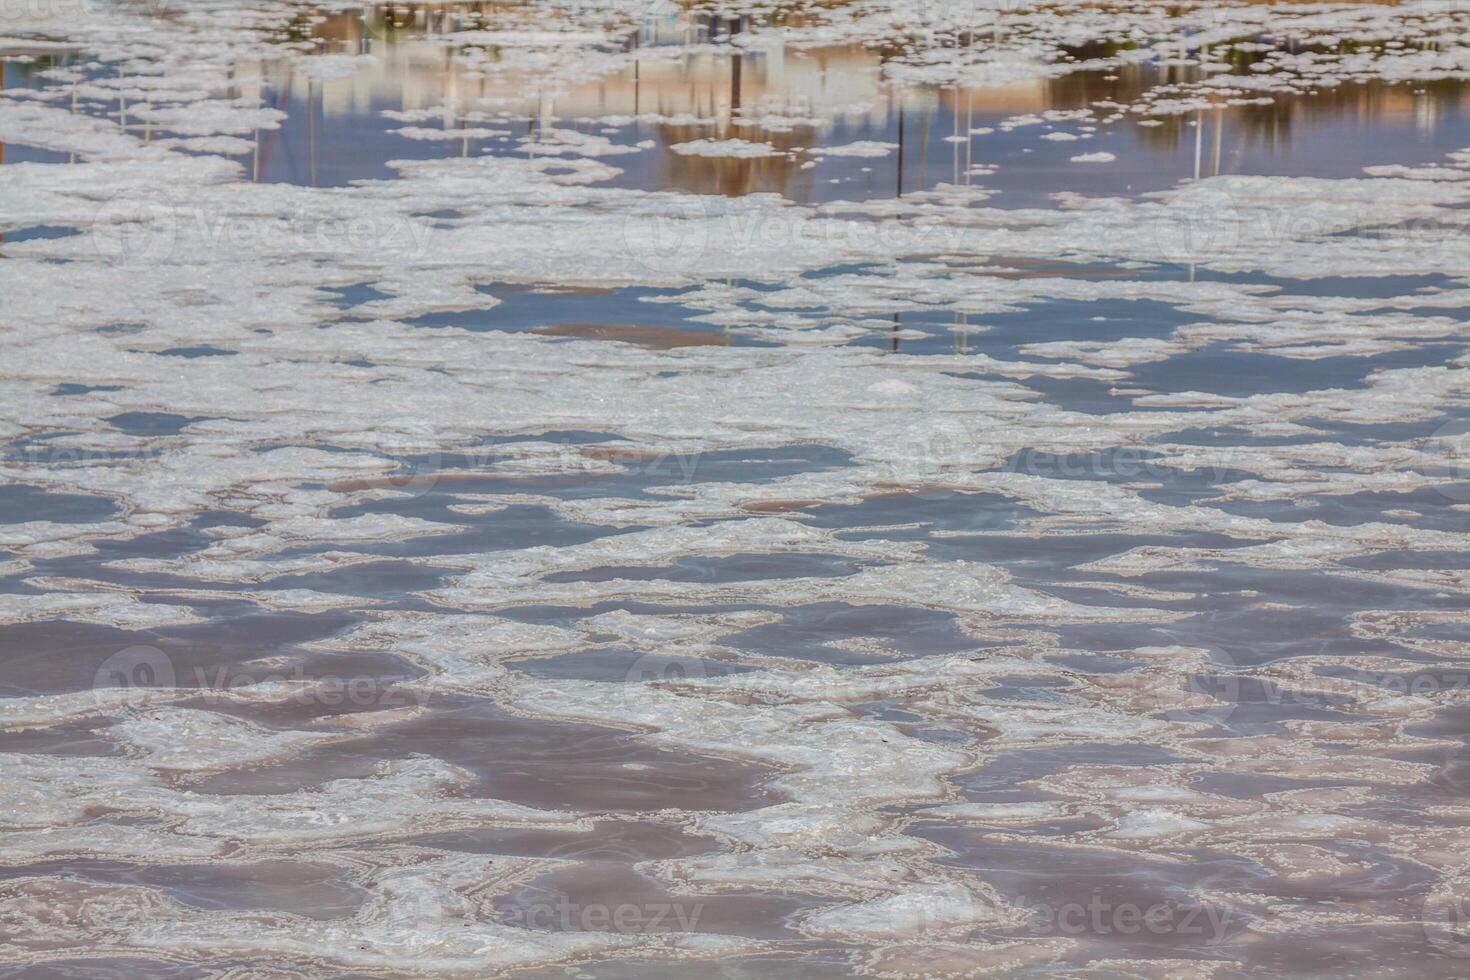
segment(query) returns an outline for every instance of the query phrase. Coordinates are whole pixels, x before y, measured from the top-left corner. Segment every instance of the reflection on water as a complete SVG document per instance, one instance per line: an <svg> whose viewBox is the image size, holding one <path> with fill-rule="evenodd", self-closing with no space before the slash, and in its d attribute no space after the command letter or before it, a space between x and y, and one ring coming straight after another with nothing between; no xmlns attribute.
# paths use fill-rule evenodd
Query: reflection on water
<svg viewBox="0 0 1470 980"><path fill-rule="evenodd" d="M28 352L3 378L23 420L3 462L28 478L0 493L5 583L17 596L0 696L48 699L0 747L44 760L27 807L79 794L44 830L24 827L0 877L0 921L79 907L102 956L136 943L148 964L107 974L157 973L192 956L242 978L276 967L443 975L420 950L481 976L509 941L485 922L553 937L606 931L585 909L682 907L704 938L748 937L717 966L678 964L589 962L623 943L528 955L566 977L748 976L1208 975L1226 955L1254 975L1434 973L1427 888L1464 879L1463 718L1391 684L1401 673L1452 694L1467 595L1463 489L1428 482L1429 448L1464 399L1446 375L1463 350L1458 271L1434 272L1398 238L1395 271L1339 265L1332 235L1248 239L1258 257L1299 249L1316 264L1227 273L1112 254L1112 225L1085 249L1060 220L1057 238L963 251L817 252L808 269L712 273L694 289L638 275L569 288L577 267L449 262L470 289L446 292L440 267L396 252L283 253L276 244L92 278L87 310L17 309ZM620 186L814 201L920 195L944 183L987 189L1001 206L1048 205L1055 193L1140 194L1197 174L1355 175L1365 163L1424 162L1469 142L1461 85L1356 84L1141 121L1112 108L1200 77L1199 67L1158 61L993 87L898 86L883 80L886 49L745 45L749 22L664 11L612 39L616 70L543 86L531 53L445 43L486 18L536 31L535 7L436 4L304 11L279 39L328 55L372 55L337 74L287 54L237 63L226 96L286 111L284 125L231 146L252 183L222 186L242 227L280 200L475 218L497 249L510 242L502 212L474 213L481 186L302 191L394 175L393 160L537 152L590 140ZM70 701L131 649L179 682L134 712ZM646 196L614 193L546 206L529 180L517 236ZM39 225L17 229L6 282L56 269ZM1157 931L1065 916L1092 908L1165 914ZM8 88L54 86L40 56L5 63ZM771 147L764 156L704 156L675 146L735 139ZM79 198L109 191L108 166L34 169L87 177ZM114 315L119 282L147 273L135 313ZM148 123L100 103L87 109L148 140ZM61 935L38 917L5 957ZM596 251L575 225L563 249L577 261ZM98 771L137 777L81 796ZM988 887L1029 920L993 917ZM63 275L111 265L72 252ZM6 162L66 159L21 147ZM35 211L60 225L92 210ZM183 170L173 154L147 191ZM538 812L476 811L495 799ZM1260 51L1228 57L1245 74Z"/></svg>
<svg viewBox="0 0 1470 980"><path fill-rule="evenodd" d="M383 109L427 109L442 104L504 113L529 134L552 125L598 133L609 116L695 116L701 125L637 121L613 133L614 144L656 140L654 151L613 159L625 172L615 184L721 194L773 191L798 201L851 200L974 181L1001 192L1000 206L1036 204L1053 191L1112 192L1159 190L1190 174L1196 153L1202 153L1201 173L1303 173L1344 177L1371 163L1424 162L1467 142L1470 124L1463 112L1464 85L1444 81L1423 89L1379 83L1331 88L1303 97L1277 96L1270 106L1224 106L1209 115L1165 116L1157 127L1122 119L1085 147L1112 150L1121 162L1100 169L1071 165L1077 143L1039 140L1046 125L998 131L997 123L1033 112L1088 109L1102 100L1128 104L1153 86L1201 79L1200 68L1127 64L1114 75L1090 72L987 88L896 87L881 80L884 52L854 44L793 51L777 45L744 52L728 43L740 30L736 22L670 13L647 21L628 46L715 43L726 51L699 50L673 60L658 57L561 93L528 93L516 71L491 78L451 60L433 35L462 27L480 4L470 4L467 15L437 6L378 8L326 16L313 31L324 49L378 54L380 61L363 77L309 84L282 65L262 66L262 96L292 112L274 163L267 159L262 178L302 181L313 161L301 159L301 144L328 139L332 152L316 162L316 179L327 184L373 174L387 157L435 156L435 147L411 147L374 116ZM757 159L681 156L668 147L702 138L769 142L785 154ZM899 144L901 149L878 159L830 157L814 168L802 148L853 143L859 139ZM448 143L448 150L464 154L514 152L517 144L502 140ZM302 118L320 119L320 133L300 137ZM991 175L975 175L977 165L1001 167ZM470 125L449 115L443 128Z"/></svg>
<svg viewBox="0 0 1470 980"><path fill-rule="evenodd" d="M651 139L652 148L606 158L622 172L613 185L733 195L772 191L799 202L885 197L948 183L981 185L999 193L992 202L1003 207L1043 205L1053 193L1128 194L1164 189L1191 175L1240 174L1351 176L1369 164L1422 163L1470 142L1464 83L1346 84L1299 95L1274 93L1269 105L1219 105L1212 111L1155 117L1159 125L1138 125L1137 114L1102 123L1111 105L1129 105L1152 88L1199 80L1201 69L1160 60L983 88L900 86L883 81L880 70L891 52L854 44L798 49L766 41L749 51L738 45L745 21L688 13L674 7L652 14L620 39L635 58L614 73L550 91L492 47L468 59L475 46L445 41L452 32L472 30L493 11L499 26L518 6L471 4L370 5L346 10L304 10L284 40L313 45L317 53L372 55L346 77L313 78L288 58L240 64L228 95L289 113L280 130L254 133L254 151L242 160L255 179L335 187L360 178L391 177L390 160L523 152L523 144L552 129L572 130L629 147ZM696 139L767 142L778 152L758 159L680 155L669 148ZM405 139L384 111L432 114L417 127L467 132L464 138ZM5 62L6 86L39 86L38 69L66 61L65 56L36 57L29 63ZM898 144L884 156L823 156L820 149L859 141ZM1096 119L1004 126L1018 116L1092 109ZM1081 151L1113 153L1116 161L1081 166L1070 159ZM1247 75L1258 52L1232 52L1231 71ZM1115 54L1117 46L1093 44L1073 51L1078 59ZM52 159L46 152L19 147L9 160ZM1080 136L1078 140L1043 139L1048 133ZM534 11L526 7L525 23L534 28ZM127 128L147 132L136 119Z"/></svg>
<svg viewBox="0 0 1470 980"><path fill-rule="evenodd" d="M1056 110L1087 110L1100 102L1131 103L1151 87L1198 80L1199 68L1149 63L983 88L895 86L880 77L887 53L856 44L796 50L772 44L748 51L729 43L741 33L739 23L671 13L652 18L625 40L630 48L700 44L674 60L662 52L611 75L557 92L528 90L520 72L486 73L451 56L438 35L471 26L482 4L460 8L429 5L330 13L309 26L322 51L375 54L378 61L356 77L315 82L302 78L285 62L241 67L241 91L291 112L282 132L265 136L260 179L337 184L364 176L386 176L388 159L517 152L517 137L556 127L609 136L617 144L654 140L654 149L609 160L624 171L615 185L733 195L772 191L801 202L880 197L951 183L975 183L999 191L999 206L1040 205L1054 191L1118 194L1166 188L1194 173L1354 175L1365 164L1427 161L1470 140L1463 84L1442 81L1422 88L1376 83L1329 88L1303 96L1277 95L1271 105L1223 106L1211 113L1161 117L1162 126L1138 126L1133 116L1103 127L1087 142L1041 140L1051 124L998 128L1010 118ZM502 117L511 134L500 138L438 141L427 146L395 136L381 111L431 109L450 107L435 124L447 130L477 127L463 116L486 111ZM754 159L679 155L670 146L700 139L766 141L782 153ZM883 157L843 158L802 151L861 140L895 143L901 148ZM1079 146L1115 153L1118 162L1099 167L1070 163ZM647 114L698 119L694 122L628 120ZM1248 73L1249 62L1241 57L1235 70ZM1077 49L1078 57L1109 53Z"/></svg>

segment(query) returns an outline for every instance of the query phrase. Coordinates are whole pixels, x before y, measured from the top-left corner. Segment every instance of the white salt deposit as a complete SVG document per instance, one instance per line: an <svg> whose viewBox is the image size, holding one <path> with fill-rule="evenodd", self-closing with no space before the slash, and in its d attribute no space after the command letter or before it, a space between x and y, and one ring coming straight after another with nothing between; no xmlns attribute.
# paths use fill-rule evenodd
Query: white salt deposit
<svg viewBox="0 0 1470 980"><path fill-rule="evenodd" d="M1350 176L1204 175L1155 192L1066 192L1023 206L960 178L995 174L987 140L1098 141L1074 179L1110 181L1136 136L1209 135L1213 120L1359 85L1454 86L1470 78L1464 4L1018 6L856 2L743 21L738 34L629 2L403 14L444 78L373 122L408 159L337 187L255 180L256 155L301 133L300 108L273 88L290 72L321 106L384 105L369 89L400 48L314 52L293 5L100 6L75 19L28 11L7 20L0 52L74 53L0 95L4 440L0 623L18 639L0 705L0 849L4 963L43 970L75 948L138 970L456 975L585 968L598 959L731 959L759 972L796 948L886 976L966 975L1032 966L1057 975L1206 975L1237 957L1258 972L1343 972L1337 959L1298 969L1300 950L1435 930L1441 905L1465 888L1466 813L1453 800L1470 535L1465 526L1470 151L1395 150ZM1079 859L1092 880L1249 910L1198 958L1126 960L1117 934L1035 938L1031 874L1064 892ZM621 875L682 899L739 895L744 912L663 931L522 928L511 911L542 888L595 889ZM576 103L578 85L648 84L739 48L748 77L814 78L811 96L772 90L675 104ZM891 90L922 101L955 181L876 196L901 157L880 112ZM961 99L992 85L1030 93L1082 70L1124 78L1146 70L1166 79L1077 109L1026 102L968 120ZM645 171L725 175L725 169L835 178L819 203L748 188L645 190ZM259 899L176 884L207 863L222 882L297 871L329 883ZM812 66L844 50L887 53L862 70ZM581 857L618 844L610 822L631 825L628 861Z"/></svg>

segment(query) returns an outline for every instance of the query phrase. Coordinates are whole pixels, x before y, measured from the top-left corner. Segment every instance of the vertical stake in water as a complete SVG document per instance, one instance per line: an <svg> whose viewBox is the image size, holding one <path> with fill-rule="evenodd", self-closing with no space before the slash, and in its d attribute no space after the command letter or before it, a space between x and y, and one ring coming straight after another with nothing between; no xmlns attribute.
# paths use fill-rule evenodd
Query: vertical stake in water
<svg viewBox="0 0 1470 980"><path fill-rule="evenodd" d="M1202 111L1197 111L1195 148L1194 157L1194 180L1200 179L1201 173L1202 139Z"/></svg>
<svg viewBox="0 0 1470 980"><path fill-rule="evenodd" d="M732 57L731 66L731 97L730 104L732 112L738 112L741 108L742 58L741 54L737 53Z"/></svg>
<svg viewBox="0 0 1470 980"><path fill-rule="evenodd" d="M261 129L255 128L254 136L252 178L253 182L259 182L260 178L261 150ZM264 102L263 96L265 81L265 65L262 60L258 65L259 73L257 84L257 95L255 100L259 108Z"/></svg>
<svg viewBox="0 0 1470 980"><path fill-rule="evenodd" d="M317 186L317 157L316 114L315 109L316 103L315 92L316 80L308 77L308 96L307 100L308 122L309 165L311 186Z"/></svg>
<svg viewBox="0 0 1470 980"><path fill-rule="evenodd" d="M920 144L919 148L920 154L918 163L920 175L920 188L924 189L927 172L927 151L929 143L931 120L938 113L932 114L923 111L921 119Z"/></svg>
<svg viewBox="0 0 1470 980"><path fill-rule="evenodd" d="M1223 106L1216 105L1216 123L1214 139L1212 175L1216 176L1220 174L1223 131Z"/></svg>
<svg viewBox="0 0 1470 980"><path fill-rule="evenodd" d="M904 147L904 105L900 97L898 119L898 153L896 187L896 197L901 197L902 193L903 179Z"/></svg>
<svg viewBox="0 0 1470 980"><path fill-rule="evenodd" d="M959 184L959 143L957 138L952 144L953 153L952 174L953 183ZM959 116L958 89L953 106L953 133L954 137L959 137Z"/></svg>
<svg viewBox="0 0 1470 980"><path fill-rule="evenodd" d="M971 171L973 167L972 159L973 141L973 136L971 132L973 128L973 94L971 89L966 88L966 106L965 127L966 143L965 160L966 178L965 183L969 185L972 181Z"/></svg>

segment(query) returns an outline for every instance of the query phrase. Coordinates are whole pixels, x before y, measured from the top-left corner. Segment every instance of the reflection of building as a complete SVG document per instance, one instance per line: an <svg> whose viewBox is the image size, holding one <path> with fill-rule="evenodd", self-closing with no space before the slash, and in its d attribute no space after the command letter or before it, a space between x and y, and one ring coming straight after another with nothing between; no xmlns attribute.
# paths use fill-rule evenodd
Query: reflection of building
<svg viewBox="0 0 1470 980"><path fill-rule="evenodd" d="M0 46L0 98L11 84L11 80L7 76L12 71L25 72L18 76L21 88L26 86L26 74L30 74L60 62L69 56L69 51L61 50L64 46L53 45L47 46L29 46L23 40L18 42ZM0 140L0 165L5 164L6 152L6 144ZM32 59L29 63L11 61L10 58L25 58Z"/></svg>
<svg viewBox="0 0 1470 980"><path fill-rule="evenodd" d="M390 17L395 16L391 8L368 8L329 14L311 25L312 36L320 40L323 53L370 54L376 62L343 78L329 78L309 83L305 78L293 78L287 62L241 65L236 73L243 94L258 93L262 79L275 92L286 92L295 84L304 92L310 83L321 92L320 110L324 115L369 113L384 105L405 108L436 107L445 100L463 96L461 73L454 69L447 46L423 40L410 40L408 30L401 41ZM453 21L441 16L425 17L425 8L420 8L418 17L410 16L406 25L419 24L415 33L422 37L424 20L442 23L450 30L456 29Z"/></svg>
<svg viewBox="0 0 1470 980"><path fill-rule="evenodd" d="M524 65L523 49L448 45L442 34L489 28L546 34L546 8L488 3L370 6L299 19L293 37L315 38L322 53L370 54L373 60L346 77L307 81L285 60L240 66L236 76L241 95L263 94L280 106L308 95L323 115L365 115L385 109L435 110L422 125L463 126L455 110L519 117L517 127L596 128L599 117L643 117L639 137L655 135L659 148L617 166L643 168L657 154L654 186L733 194L762 190L797 193L815 177L800 167L809 157L794 153L760 158L684 157L667 149L672 144L703 138L743 138L794 151L819 142L871 139L905 143L906 189L939 179L959 180L982 149L961 139L977 121L1060 110L1095 109L1098 103L1132 105L1157 84L1190 84L1202 78L1196 65L1116 62L1108 71L1082 71L985 88L899 87L883 82L883 51L857 44L796 50L765 39L746 48L723 43L746 32L745 20L692 13L667 0L651 6L595 54L613 69L599 79L549 82ZM1325 89L1310 99L1280 94L1272 105L1235 107L1203 116L1160 116L1160 126L1135 130L1135 139L1168 155L1205 142L1201 173L1225 171L1245 150L1285 146L1294 120L1351 114L1426 130L1434 128L1447 101L1459 100L1459 85L1429 85L1430 96L1415 95L1411 87L1373 83ZM1110 57L1118 46L1100 43L1073 52L1078 58ZM1239 52L1230 63L1243 73L1259 53ZM879 173L900 162L892 159L872 166ZM1205 122L1204 140L1190 121Z"/></svg>
<svg viewBox="0 0 1470 980"><path fill-rule="evenodd" d="M1250 147L1283 150L1291 145L1293 132L1307 124L1352 117L1365 126L1417 129L1421 134L1433 131L1444 115L1465 102L1465 85L1450 79L1440 82L1399 84L1375 81L1322 88L1309 97L1278 94L1271 104L1236 106L1204 115L1217 118L1210 122L1211 127L1222 124L1234 133L1231 152L1238 153ZM1159 117L1163 124L1140 135L1149 144L1170 153L1187 134L1188 123L1196 114Z"/></svg>
<svg viewBox="0 0 1470 980"><path fill-rule="evenodd" d="M737 21L690 17L671 3L654 8L630 40L630 48L650 48L649 58L632 57L635 65L606 78L559 93L552 106L534 106L564 119L647 113L725 118L737 107L749 114L774 103L784 113L827 120L839 115L869 114L875 125L888 115L891 90L880 81L880 52L855 44L790 52L776 45L758 47L738 57L706 52L682 57L657 49L737 34ZM374 54L379 64L352 77L322 82L325 112L354 111L385 102L412 109L436 105L445 99L495 99L529 112L524 78L512 71L491 79L469 78L434 34L475 27L484 3L461 6L425 5L408 12L385 7L330 14L311 25L312 35L322 40L327 51ZM1045 82L1035 82L971 90L976 111L1032 112L1046 107ZM405 30L394 29L392 17L405 25ZM497 19L507 10L519 8L495 8Z"/></svg>
<svg viewBox="0 0 1470 980"><path fill-rule="evenodd" d="M649 58L630 57L634 65L596 82L572 86L545 109L562 118L649 113L726 117L736 104L748 107L772 100L821 118L838 110L885 99L877 79L878 59L874 53L856 45L790 55L778 47L755 50L736 59L707 53L686 57L657 49L661 45L709 37L710 28L671 13L644 22L642 47L651 48ZM435 106L444 100L505 100L499 104L540 111L534 92L528 95L524 76L512 70L491 78L464 78L465 70L451 59L450 50L430 32L399 37L379 7L371 18L359 12L332 13L313 26L313 35L323 40L327 51L373 54L379 64L348 78L322 81L325 111L359 111L372 104L392 103L408 109ZM475 26L464 16L444 24L450 30ZM733 22L726 22L718 37L728 35Z"/></svg>
<svg viewBox="0 0 1470 980"><path fill-rule="evenodd" d="M453 109L514 113L548 125L577 126L604 116L693 117L699 123L653 123L661 150L662 186L735 194L759 190L784 190L789 180L802 179L799 162L785 156L750 159L683 157L668 151L669 144L703 138L767 141L781 149L802 148L839 126L859 138L890 139L899 93L881 80L882 53L857 44L793 51L775 44L682 54L687 44L722 40L742 32L742 20L689 14L671 2L651 7L640 25L631 26L619 69L595 81L567 85L542 97L537 81L512 69L489 73L469 72L436 34L480 27L483 13L493 10L497 29L514 29L528 8L472 4L461 6L372 7L335 13L304 25L327 53L370 53L377 61L350 77L312 82L324 115L369 113L382 108L424 109L448 106L441 125L455 126ZM1040 81L967 92L975 112L1033 113L1046 107L1045 85ZM936 114L955 110L953 91L912 89L902 92L912 131L924 144ZM271 72L270 89L280 95L293 83L287 63L243 69L242 82L262 70ZM305 92L309 83L297 78L295 84Z"/></svg>

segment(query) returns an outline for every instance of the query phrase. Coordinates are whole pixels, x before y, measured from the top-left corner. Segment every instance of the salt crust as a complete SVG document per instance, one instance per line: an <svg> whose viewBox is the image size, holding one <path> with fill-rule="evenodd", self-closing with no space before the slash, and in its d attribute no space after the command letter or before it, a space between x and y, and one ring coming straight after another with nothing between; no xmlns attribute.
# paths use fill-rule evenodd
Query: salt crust
<svg viewBox="0 0 1470 980"><path fill-rule="evenodd" d="M1458 218L1470 197L1467 150L1442 165L1370 167L1362 179L1211 177L1141 200L1065 200L1058 209L991 209L982 190L942 186L903 199L801 207L761 194L734 202L602 187L631 145L548 129L519 156L402 163L399 177L327 192L241 181L241 136L281 124L279 111L218 98L233 63L282 54L266 40L288 8L202 4L156 22L106 7L73 24L45 17L6 24L15 45L73 47L102 62L151 65L117 79L56 70L54 92L0 99L0 141L78 155L78 165L9 164L0 173L5 232L52 224L79 234L6 243L5 438L26 447L0 474L49 491L111 498L112 520L6 524L7 572L177 528L219 507L253 520L180 557L117 557L107 568L203 582L176 602L146 588L44 575L0 603L0 619L154 630L206 622L190 604L248 582L262 607L315 611L342 604L270 580L378 560L381 543L460 533L466 524L343 509L435 490L435 458L496 437L582 429L612 434L634 458L821 445L843 453L844 464L753 483L695 480L624 497L527 496L603 533L585 545L415 559L450 573L424 612L370 609L321 649L391 651L422 673L409 684L438 695L483 698L524 715L611 725L656 748L763 764L785 802L741 813L666 813L724 846L720 853L642 866L674 890L788 890L833 901L795 923L805 935L850 944L881 976L942 975L1079 954L1068 944L962 943L955 938L1014 924L1018 911L988 884L943 862L943 850L903 831L909 819L959 822L994 843L1034 847L1057 820L1085 828L1050 844L1182 864L1207 847L1311 884L1363 873L1332 846L1346 835L1425 868L1445 896L1464 886L1464 831L1399 825L1374 807L1435 777L1436 765L1402 758L1446 745L1412 733L1449 699L1396 693L1384 678L1419 663L1461 664L1457 610L1363 611L1353 633L1392 645L1344 679L1339 656L1238 669L1202 647L1091 651L1122 669L1087 674L1042 641L854 667L750 654L730 639L806 603L896 606L957 614L971 630L1173 621L1188 614L1141 590L1116 609L1065 598L994 565L945 557L933 543L827 532L803 523L801 509L939 488L1024 503L1015 534L1173 534L1077 566L1091 575L1191 575L1232 566L1335 574L1344 580L1459 593L1465 583L1441 570L1353 568L1373 554L1467 550L1463 532L1399 522L1270 521L1227 505L1445 489L1464 481L1435 438L1352 443L1344 427L1436 426L1465 405L1464 365L1382 369L1351 388L1138 394L1122 412L1062 408L1020 381L1045 378L1128 384L1136 367L1210 348L1314 362L1457 343L1470 257ZM349 969L473 974L612 954L720 957L759 945L721 938L530 932L497 924L484 903L548 864L382 844L431 831L500 826L590 830L592 816L466 796L470 773L418 756L281 794L217 795L174 782L328 752L363 733L245 721L248 692L223 711L182 705L178 688L34 694L0 700L7 729L94 723L117 756L8 755L2 768L6 863L105 856L155 864L335 857L319 845L351 843L365 856L343 865L365 902L344 920L186 908L157 888L48 876L13 878L0 895L12 962L39 961L82 934L100 953L205 960L226 953ZM979 11L993 44L905 47L883 70L896 83L1010 83L1164 57L1206 68L1200 81L1157 87L1123 111L1142 122L1374 78L1422 83L1469 74L1461 6L1423 1L1391 7L1187 7L1172 20L1154 8ZM653 352L590 339L569 347L528 335L454 333L426 341L404 318L493 306L480 282L670 287L709 324L794 346ZM839 346L897 311L983 318L1054 300L1167 303L1193 318L1165 337L1031 343L1014 358L890 355ZM507 24L441 38L461 65L556 83L597 77L627 62L611 40L630 10L548 25ZM1136 445L1178 473L1243 472L1191 504L1159 503L1147 487L1004 471L1014 452L1093 453ZM951 777L1033 751L1097 742L1168 749L1173 765L1063 767L1024 786L1024 803L959 799ZM640 651L754 670L622 684L532 677L517 662L594 650L610 638ZM663 578L546 580L742 554L821 556L850 562L852 575L699 584ZM909 5L851 4L799 26L758 26L743 44L883 43L913 19ZM1141 275L1153 263L1290 279L1442 275L1443 287L1379 297L1297 295L1265 286ZM1232 732L1229 706L1193 680L1199 671L1264 682L1341 717L1289 720L1274 734ZM509 452L498 467L527 476L626 472L630 465L549 443ZM516 605L610 600L665 606L667 613L602 612L556 628L484 614ZM1222 75L1206 51L1267 27L1296 36L1300 50L1266 46L1262 72ZM1137 279L994 275L997 258L1110 263ZM941 743L863 712L869 700L888 699L971 738ZM1242 801L1195 785L1220 774L1302 781L1304 788ZM1140 45L1081 65L1047 57L1063 41L1129 37ZM106 420L126 412L168 412L183 419L173 434L125 438ZM84 108L127 100L159 138L60 106L73 89ZM1097 959L1093 970L1207 975L1221 964ZM362 61L286 50L304 75L347 78ZM1044 701L1001 698L1005 676L1044 677L1058 686ZM386 295L341 312L319 288L361 283ZM1277 908L1252 924L1257 936L1326 920ZM695 154L769 155L767 143L694 140ZM741 127L794 128L815 122L768 106ZM1345 37L1436 42L1317 53ZM1242 434L1235 444L1202 445L1177 438L1191 429ZM1017 117L1002 128L1092 121L1082 115ZM165 352L205 345L234 356L182 359ZM762 607L716 613L677 611L713 601ZM822 154L876 156L881 146L854 143ZM58 382L97 387L60 398ZM342 231L366 214L368 237ZM1231 543L1183 544L1203 532Z"/></svg>

